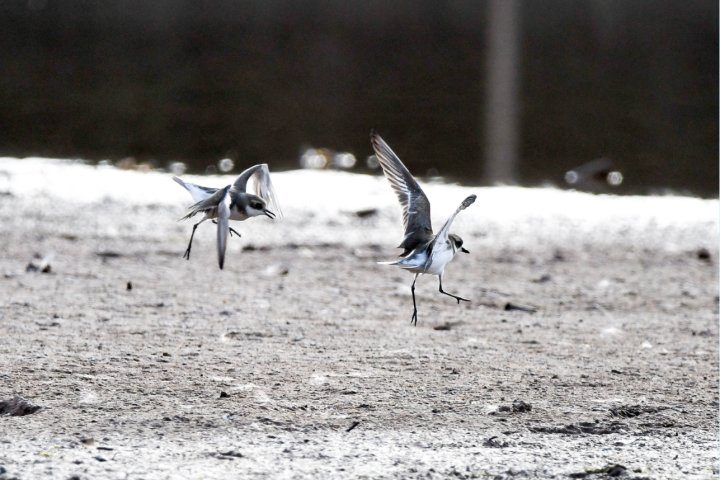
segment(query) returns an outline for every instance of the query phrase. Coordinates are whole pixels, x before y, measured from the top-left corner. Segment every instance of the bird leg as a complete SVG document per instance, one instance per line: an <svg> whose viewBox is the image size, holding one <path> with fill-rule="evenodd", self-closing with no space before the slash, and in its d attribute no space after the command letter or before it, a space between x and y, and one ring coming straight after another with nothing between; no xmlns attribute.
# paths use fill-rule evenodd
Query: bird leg
<svg viewBox="0 0 720 480"><path fill-rule="evenodd" d="M411 324L415 325L416 327L417 323L417 311L415 293L415 284L419 274L416 274L412 285L411 288L413 303L414 310L413 313L411 320Z"/></svg>
<svg viewBox="0 0 720 480"><path fill-rule="evenodd" d="M238 237L240 238L241 237L240 233L239 233L231 227L229 227L229 230L232 237L232 234L234 234ZM211 221L215 224L217 224L217 222L215 220Z"/></svg>
<svg viewBox="0 0 720 480"><path fill-rule="evenodd" d="M193 224L193 228L188 246L183 256L184 259L185 257L188 261L190 259L190 255L192 243L195 232L197 228L204 220L201 220L201 221L194 225Z"/></svg>
<svg viewBox="0 0 720 480"><path fill-rule="evenodd" d="M442 276L439 276L439 292L443 294L451 297L455 299L456 299L458 304L462 301L470 302L470 300L460 297L444 291L442 287Z"/></svg>

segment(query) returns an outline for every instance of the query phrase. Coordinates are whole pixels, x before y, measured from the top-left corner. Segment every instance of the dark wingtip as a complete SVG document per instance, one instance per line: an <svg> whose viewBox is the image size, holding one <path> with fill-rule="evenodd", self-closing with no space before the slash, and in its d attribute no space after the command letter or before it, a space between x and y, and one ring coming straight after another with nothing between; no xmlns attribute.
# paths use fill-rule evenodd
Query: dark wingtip
<svg viewBox="0 0 720 480"><path fill-rule="evenodd" d="M377 144L381 139L381 138L377 131L373 128L372 128L370 132L370 140L373 145Z"/></svg>
<svg viewBox="0 0 720 480"><path fill-rule="evenodd" d="M473 194L469 196L462 202L462 207L463 209L466 208L475 202L476 198L477 198L475 194Z"/></svg>

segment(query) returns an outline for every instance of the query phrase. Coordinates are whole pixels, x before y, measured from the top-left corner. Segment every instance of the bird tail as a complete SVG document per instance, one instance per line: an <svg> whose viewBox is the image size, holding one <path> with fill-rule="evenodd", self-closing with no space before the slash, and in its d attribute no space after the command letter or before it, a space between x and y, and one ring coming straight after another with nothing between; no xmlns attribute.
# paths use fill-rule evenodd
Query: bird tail
<svg viewBox="0 0 720 480"><path fill-rule="evenodd" d="M409 263L404 257L402 259L394 261L381 262L377 262L378 264L385 265L397 266L404 269L414 269L422 267L422 265L418 265L413 263Z"/></svg>

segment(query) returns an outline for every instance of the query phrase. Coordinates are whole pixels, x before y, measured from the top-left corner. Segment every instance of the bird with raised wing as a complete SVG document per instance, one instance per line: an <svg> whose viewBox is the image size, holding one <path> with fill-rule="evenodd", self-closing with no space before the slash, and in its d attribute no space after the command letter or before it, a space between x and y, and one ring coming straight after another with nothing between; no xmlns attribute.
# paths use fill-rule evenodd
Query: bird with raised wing
<svg viewBox="0 0 720 480"><path fill-rule="evenodd" d="M251 217L264 215L272 219L283 217L279 207L271 180L267 164L259 164L251 167L242 172L233 183L222 188L210 188L186 182L177 177L171 177L189 192L196 203L190 206L187 214L179 220L190 218L200 213L204 214L203 218L193 226L189 243L183 257L189 260L194 235L198 226L206 220L211 220L217 224L217 246L219 267L223 270L228 236L232 234L241 235L229 225L229 220L243 221ZM247 192L249 182L252 193Z"/></svg>
<svg viewBox="0 0 720 480"><path fill-rule="evenodd" d="M452 223L458 213L472 204L476 199L475 195L468 196L448 219L437 234L433 233L431 222L430 202L412 175L399 158L378 134L371 132L371 142L377 158L387 179L388 179L400 202L403 212L404 237L398 248L404 248L399 260L379 263L397 266L415 274L411 289L414 309L410 323L417 325L417 308L415 294L415 284L419 275L424 274L437 275L439 280L439 292L456 299L458 303L469 300L444 291L442 284L444 269L458 252L470 253L463 246L463 240L457 235L449 232Z"/></svg>

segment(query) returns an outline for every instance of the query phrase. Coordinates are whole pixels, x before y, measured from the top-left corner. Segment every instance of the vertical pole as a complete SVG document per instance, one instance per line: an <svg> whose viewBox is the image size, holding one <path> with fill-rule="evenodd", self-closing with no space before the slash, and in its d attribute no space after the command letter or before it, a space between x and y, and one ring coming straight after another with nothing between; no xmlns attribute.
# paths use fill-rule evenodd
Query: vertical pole
<svg viewBox="0 0 720 480"><path fill-rule="evenodd" d="M501 182L513 182L517 177L519 125L518 117L519 109L519 21L518 8L519 0L489 0L486 75L486 96L484 122L484 158L482 175L484 180L492 183Z"/></svg>

